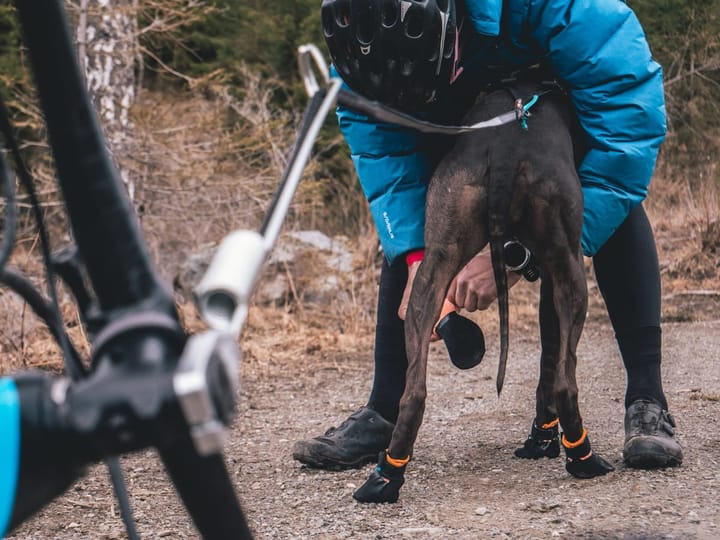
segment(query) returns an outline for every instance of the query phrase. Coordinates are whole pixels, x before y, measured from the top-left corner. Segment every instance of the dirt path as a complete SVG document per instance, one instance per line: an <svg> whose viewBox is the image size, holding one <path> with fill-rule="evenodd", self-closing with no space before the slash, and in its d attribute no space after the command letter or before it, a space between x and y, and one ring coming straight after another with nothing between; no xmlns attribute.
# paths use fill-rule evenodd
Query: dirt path
<svg viewBox="0 0 720 540"><path fill-rule="evenodd" d="M369 348L338 358L311 357L300 361L268 359L245 362L239 418L227 448L228 463L257 539L505 538L720 539L720 321L664 324L664 374L666 390L685 451L685 462L682 468L648 472L625 469L621 462L624 372L608 325L590 320L580 343L579 385L582 411L596 450L615 465L616 471L605 477L580 482L566 474L561 459L529 462L512 458L512 451L524 438L532 420L538 344L534 333L512 335L508 373L502 397L498 399L493 388L498 351L492 345L482 366L466 373L452 368L440 346L435 345L430 364L429 398L424 422L399 503L392 505L360 505L351 498L352 491L364 481L371 466L362 470L333 473L304 469L290 458L294 440L318 434L363 404L369 389L371 368ZM104 467L97 467L68 493L9 537L13 539L124 538ZM151 451L123 460L140 532L143 538L192 538L197 537Z"/></svg>

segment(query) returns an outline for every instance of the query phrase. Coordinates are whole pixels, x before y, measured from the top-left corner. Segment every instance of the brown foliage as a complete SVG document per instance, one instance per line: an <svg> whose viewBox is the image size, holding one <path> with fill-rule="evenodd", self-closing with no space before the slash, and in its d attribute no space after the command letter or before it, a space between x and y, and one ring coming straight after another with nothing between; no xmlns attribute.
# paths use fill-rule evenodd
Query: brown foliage
<svg viewBox="0 0 720 540"><path fill-rule="evenodd" d="M203 247L213 246L228 232L237 228L257 229L277 186L299 122L299 116L271 107L272 86L248 72L242 91L245 100L239 102L219 83L173 94L144 91L134 109L136 137L129 155L119 157L123 165L135 178L141 222L154 259L162 275L170 282L182 262ZM340 203L362 207L365 213L363 233L354 236L359 256L356 270L342 286L351 300L321 306L306 304L292 297L281 307L253 307L241 340L250 358L261 358L266 350L295 355L311 354L319 347L328 355L352 346L354 339L369 347L373 330L376 289L380 260L374 231L367 216L366 203L354 192L355 200ZM718 224L720 194L712 182L700 186L674 174L671 164L661 162L646 205L657 237L668 319L708 316L699 312L673 311L673 300L687 304L685 293L706 291L705 300L720 289L720 267L718 263ZM328 232L335 228L320 185L325 177L320 164L314 160L308 167L285 224L286 229L306 227L311 223ZM47 334L33 322L31 331L5 323L1 340L5 370L35 363L45 364L50 357L57 366L57 354ZM531 331L536 328L537 287L523 283L511 292L512 319L515 331ZM35 234L29 229L24 233L18 253L29 260L24 267L41 276L32 242ZM605 317L602 302L589 267L591 317ZM204 327L192 305L186 302L180 306L190 331ZM493 339L496 326L496 316L493 310L473 316ZM28 321L21 304L0 314L4 321ZM77 328L67 295L62 303L69 324ZM54 226L54 241L67 236L64 227ZM57 198L48 175L46 193ZM32 348L25 345L32 336Z"/></svg>

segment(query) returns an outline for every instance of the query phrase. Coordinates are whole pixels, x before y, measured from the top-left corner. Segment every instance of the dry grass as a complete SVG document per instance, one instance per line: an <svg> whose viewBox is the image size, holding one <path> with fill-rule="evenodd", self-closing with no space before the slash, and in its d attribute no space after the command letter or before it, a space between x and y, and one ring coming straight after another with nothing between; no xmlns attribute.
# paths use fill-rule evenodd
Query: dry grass
<svg viewBox="0 0 720 540"><path fill-rule="evenodd" d="M162 276L171 282L182 262L205 246L212 246L234 228L257 228L280 177L298 119L287 114L268 115L268 91L249 76L245 93L248 102L240 105L221 89L207 89L203 95L175 95L144 93L135 110L135 149L121 160L136 178L138 208L150 250ZM305 302L297 294L281 306L253 305L241 339L247 365L273 371L294 358L299 370L311 364L315 370L336 365L348 351L371 350L380 261L375 235L363 205L365 232L351 240L355 257L354 272L343 276L337 301L324 305ZM720 302L720 183L709 181L701 183L702 194L689 186L699 184L668 175L668 166L660 166L646 206L657 237L668 320L684 320L710 316L687 299L687 295ZM51 337L23 303L3 290L0 294L0 373L31 367L59 368L59 355ZM286 223L286 230L308 225L302 217L312 214L316 223L322 223L323 199L318 186L317 163L311 163ZM514 336L536 331L538 284L522 283L511 290L511 331ZM12 261L40 281L43 274L37 258L36 237L26 231ZM68 294L63 294L61 307L75 345L85 353L89 350ZM604 307L588 260L587 271L590 293L589 318L605 318ZM204 327L191 303L179 298L179 306L187 329L194 332ZM496 311L470 315L484 328L488 340L498 335ZM54 238L57 243L66 235L56 228ZM364 205L364 201L345 202L341 204Z"/></svg>

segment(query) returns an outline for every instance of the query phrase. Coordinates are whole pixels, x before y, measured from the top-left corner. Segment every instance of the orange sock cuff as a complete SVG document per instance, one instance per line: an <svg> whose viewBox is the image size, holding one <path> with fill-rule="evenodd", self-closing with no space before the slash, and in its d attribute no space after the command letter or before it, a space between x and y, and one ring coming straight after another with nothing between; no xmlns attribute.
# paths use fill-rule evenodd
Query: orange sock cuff
<svg viewBox="0 0 720 540"><path fill-rule="evenodd" d="M559 423L559 418L555 418L554 420L548 423L544 424L541 425L541 429L545 430L550 429L558 425Z"/></svg>
<svg viewBox="0 0 720 540"><path fill-rule="evenodd" d="M410 455L402 459L396 459L391 457L386 451L385 455L385 459L387 463L393 466L393 467L400 468L406 465L410 460Z"/></svg>
<svg viewBox="0 0 720 540"><path fill-rule="evenodd" d="M583 444L587 436L587 432L586 428L583 428L582 435L577 441L573 442L568 442L563 432L561 439L564 447L570 449L577 448Z"/></svg>

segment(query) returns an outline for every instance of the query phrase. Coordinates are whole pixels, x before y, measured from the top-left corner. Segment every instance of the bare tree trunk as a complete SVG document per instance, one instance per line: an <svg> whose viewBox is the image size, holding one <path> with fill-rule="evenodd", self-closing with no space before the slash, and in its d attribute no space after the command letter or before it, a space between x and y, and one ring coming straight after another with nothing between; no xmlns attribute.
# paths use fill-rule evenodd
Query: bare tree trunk
<svg viewBox="0 0 720 540"><path fill-rule="evenodd" d="M89 90L99 112L101 124L110 147L111 152L119 166L122 178L126 185L130 198L134 200L136 184L122 165L122 156L128 155L131 147L133 127L129 115L130 108L135 99L135 62L137 55L137 39L138 33L135 0L80 0L77 32L78 50L81 64L85 71Z"/></svg>

